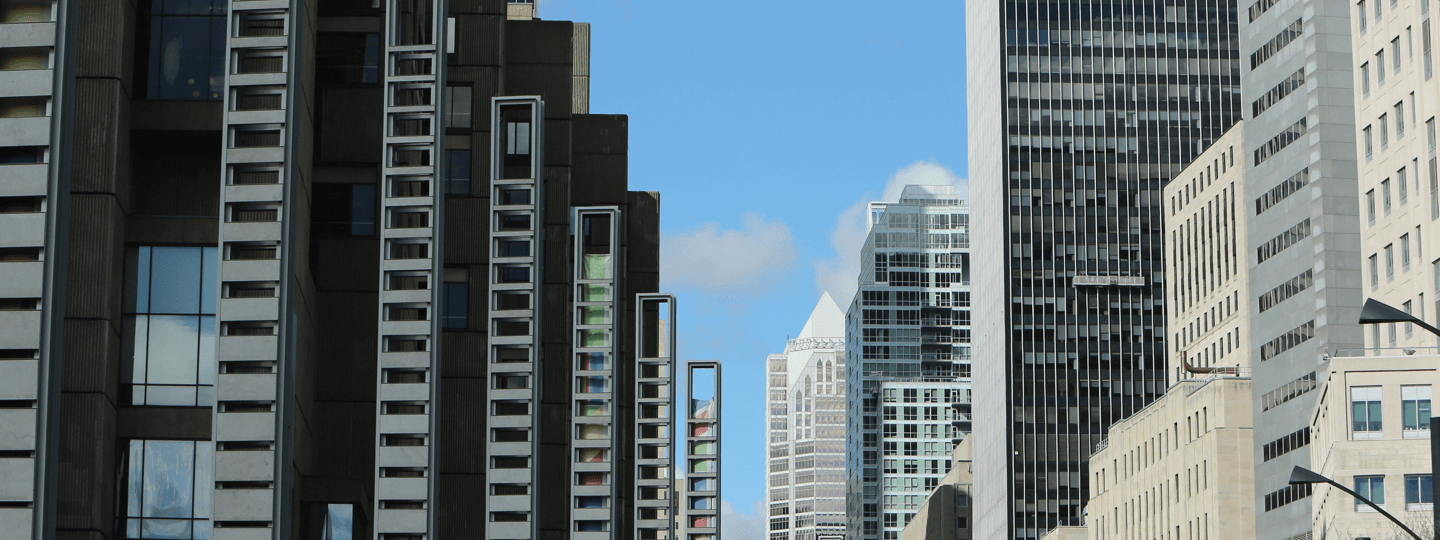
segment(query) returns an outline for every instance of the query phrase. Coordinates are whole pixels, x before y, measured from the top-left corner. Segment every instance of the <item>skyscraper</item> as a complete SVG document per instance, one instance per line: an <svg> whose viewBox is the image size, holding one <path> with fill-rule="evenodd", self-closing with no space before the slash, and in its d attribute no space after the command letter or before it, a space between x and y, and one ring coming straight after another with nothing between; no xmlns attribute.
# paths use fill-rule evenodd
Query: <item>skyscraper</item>
<svg viewBox="0 0 1440 540"><path fill-rule="evenodd" d="M846 400L844 336L844 314L827 292L820 299L798 335L786 342L784 353L768 355L767 400L768 461L766 483L772 540L808 540L845 534L845 481Z"/></svg>
<svg viewBox="0 0 1440 540"><path fill-rule="evenodd" d="M898 202L870 204L867 219L868 235L862 251L858 289L845 318L846 394L847 538L894 540L947 471L954 440L969 432L970 330L970 276L969 209L950 186L905 186Z"/></svg>
<svg viewBox="0 0 1440 540"><path fill-rule="evenodd" d="M972 253L988 263L975 267L975 404L975 466L977 539L1037 538L1055 525L1078 525L1087 494L1087 459L1108 425L1131 414L1164 391L1166 342L1162 255L1162 186L1240 117L1236 6L1226 1L1187 3L1147 2L1132 4L1000 1L967 3L970 180L976 233Z"/></svg>
<svg viewBox="0 0 1440 540"><path fill-rule="evenodd" d="M627 117L588 114L588 24L509 19L500 0L342 0L97 2L25 0L0 4L0 234L0 434L0 535L10 538L332 539L417 540L481 535L489 538L668 539L672 526L674 299L658 288L659 194L627 189Z"/></svg>

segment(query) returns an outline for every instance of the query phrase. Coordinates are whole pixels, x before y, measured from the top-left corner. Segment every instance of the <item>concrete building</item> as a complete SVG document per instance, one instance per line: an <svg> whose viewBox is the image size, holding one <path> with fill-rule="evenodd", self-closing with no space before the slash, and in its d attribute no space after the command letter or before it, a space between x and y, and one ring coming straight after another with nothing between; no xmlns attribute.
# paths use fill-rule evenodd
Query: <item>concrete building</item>
<svg viewBox="0 0 1440 540"><path fill-rule="evenodd" d="M824 293L797 337L787 341L784 353L769 355L767 385L768 405L767 426L769 455L766 467L766 492L769 498L770 518L769 537L773 540L808 540L845 534L845 389L844 314L829 295Z"/></svg>
<svg viewBox="0 0 1440 540"><path fill-rule="evenodd" d="M1360 251L1363 263L1362 296L1374 298L1428 320L1437 320L1440 297L1440 270L1440 249L1426 254L1427 240L1433 249L1440 211L1440 182L1437 178L1435 116L1440 110L1440 91L1434 88L1432 9L1428 2L1395 4L1371 0L1351 6L1350 23L1353 63L1359 66L1354 73L1354 137L1358 159L1358 193L1361 198ZM1364 329L1367 348L1436 346L1436 337L1423 331L1416 333L1412 325L1387 324Z"/></svg>
<svg viewBox="0 0 1440 540"><path fill-rule="evenodd" d="M1304 433L1314 404L1316 374L1324 371L1325 351L1362 346L1361 330L1356 324L1361 303L1359 236L1354 85L1356 68L1365 61L1351 53L1353 2L1279 2L1259 0L1239 4L1241 75L1245 131L1242 160L1248 161L1244 201L1256 201L1248 216L1247 265L1255 315L1251 317L1249 346L1253 361L1256 538L1283 540L1309 539L1310 498L1305 488L1287 483L1293 466L1309 466L1309 452L1291 452L1263 460L1264 451Z"/></svg>
<svg viewBox="0 0 1440 540"><path fill-rule="evenodd" d="M1310 430L1313 440L1309 450L1314 471L1356 491L1385 509L1423 537L1434 536L1429 418L1431 414L1432 389L1440 380L1437 370L1440 360L1429 347L1422 354L1414 356L1374 350L1354 350L1332 357L1321 379L1317 403L1312 412ZM1409 538L1402 529L1346 493L1325 484L1313 484L1312 538Z"/></svg>
<svg viewBox="0 0 1440 540"><path fill-rule="evenodd" d="M940 468L952 450L952 440L969 431L970 329L969 210L949 186L913 186L905 186L898 202L870 204L867 222L868 235L862 251L858 291L846 314L846 405L847 538L897 540L905 522L949 468ZM883 494L898 498L893 507L882 510ZM953 412L950 403L960 401L963 409ZM952 425L956 414L963 423Z"/></svg>
<svg viewBox="0 0 1440 540"><path fill-rule="evenodd" d="M952 456L952 467L906 525L900 536L901 540L967 540L973 537L973 525L972 512L973 472L969 440L965 439L956 444Z"/></svg>
<svg viewBox="0 0 1440 540"><path fill-rule="evenodd" d="M1170 334L1165 327L1165 276L1162 260L1165 204L1160 190L1242 116L1239 89L1241 72L1236 5L1226 2L1128 4L996 1L967 3L967 64L970 120L970 184L976 233L972 253L996 263L977 266L974 279L976 372L975 437L977 537L989 540L1036 539L1054 526L1081 525L1082 509L1089 497L1087 459L1109 425L1130 416L1159 396L1166 386L1165 358ZM1109 387L1110 394L1089 396L1090 389Z"/></svg>
<svg viewBox="0 0 1440 540"><path fill-rule="evenodd" d="M170 539L353 538L404 540L477 535L498 540L545 537L658 539L671 537L674 298L658 294L659 195L627 189L627 117L588 114L588 24L533 20L507 20L508 4L498 0L341 0L96 2L24 0L0 8L0 321L0 534L4 538Z"/></svg>

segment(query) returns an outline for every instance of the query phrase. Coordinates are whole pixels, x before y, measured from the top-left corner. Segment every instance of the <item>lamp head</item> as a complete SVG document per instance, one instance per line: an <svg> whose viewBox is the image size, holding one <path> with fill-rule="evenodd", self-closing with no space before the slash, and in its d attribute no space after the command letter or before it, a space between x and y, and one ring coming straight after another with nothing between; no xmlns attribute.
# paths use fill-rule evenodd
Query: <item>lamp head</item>
<svg viewBox="0 0 1440 540"><path fill-rule="evenodd" d="M1358 324L1366 324L1408 322L1420 322L1414 316L1405 312L1371 298L1367 299L1362 308Z"/></svg>
<svg viewBox="0 0 1440 540"><path fill-rule="evenodd" d="M1327 483L1331 480L1314 472L1299 466L1295 466L1292 471L1289 481L1290 484L1302 484Z"/></svg>

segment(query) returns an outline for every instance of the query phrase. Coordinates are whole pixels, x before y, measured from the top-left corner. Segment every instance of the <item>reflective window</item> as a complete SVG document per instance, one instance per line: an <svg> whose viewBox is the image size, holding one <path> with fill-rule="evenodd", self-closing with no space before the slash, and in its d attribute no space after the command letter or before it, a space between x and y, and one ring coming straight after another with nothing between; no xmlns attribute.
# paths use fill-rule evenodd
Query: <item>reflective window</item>
<svg viewBox="0 0 1440 540"><path fill-rule="evenodd" d="M471 167L471 150L446 150L447 161L446 168L446 194L470 195Z"/></svg>
<svg viewBox="0 0 1440 540"><path fill-rule="evenodd" d="M1427 385L1402 386L1402 423L1408 439L1411 435L1410 431L1429 431L1431 414L1431 386Z"/></svg>
<svg viewBox="0 0 1440 540"><path fill-rule="evenodd" d="M136 405L205 406L214 404L216 334L215 305L218 296L217 289L218 249L214 247L162 247L140 246L127 259L130 296L126 304L132 306L126 318L126 350L130 352L130 401Z"/></svg>
<svg viewBox="0 0 1440 540"><path fill-rule="evenodd" d="M222 100L226 47L226 0L153 0L149 28L150 38L146 79L146 98L161 100Z"/></svg>
<svg viewBox="0 0 1440 540"><path fill-rule="evenodd" d="M1421 475L1405 475L1405 491L1407 504L1429 504L1433 502L1432 480L1432 476L1428 474Z"/></svg>
<svg viewBox="0 0 1440 540"><path fill-rule="evenodd" d="M1373 386L1369 387L1351 387L1351 394L1353 431L1356 439L1372 439L1379 438L1382 429L1381 406L1381 387Z"/></svg>
<svg viewBox="0 0 1440 540"><path fill-rule="evenodd" d="M1377 505L1385 505L1384 476L1355 476L1355 491L1361 496ZM1358 500L1354 503L1359 507L1368 506Z"/></svg>
<svg viewBox="0 0 1440 540"><path fill-rule="evenodd" d="M466 268L460 267L456 268L446 268L444 276L444 314L442 320L442 327L446 329L458 329L462 330L468 328L468 272Z"/></svg>
<svg viewBox="0 0 1440 540"><path fill-rule="evenodd" d="M468 86L452 85L446 87L445 102L446 128L459 128L463 129L472 127L472 88Z"/></svg>
<svg viewBox="0 0 1440 540"><path fill-rule="evenodd" d="M211 538L210 524L214 458L213 443L205 441L178 441L132 440L123 451L122 462L126 464L123 475L120 507L124 509L120 526L125 539L207 540Z"/></svg>
<svg viewBox="0 0 1440 540"><path fill-rule="evenodd" d="M354 505L350 504L320 503L311 504L310 538L317 540L353 540Z"/></svg>

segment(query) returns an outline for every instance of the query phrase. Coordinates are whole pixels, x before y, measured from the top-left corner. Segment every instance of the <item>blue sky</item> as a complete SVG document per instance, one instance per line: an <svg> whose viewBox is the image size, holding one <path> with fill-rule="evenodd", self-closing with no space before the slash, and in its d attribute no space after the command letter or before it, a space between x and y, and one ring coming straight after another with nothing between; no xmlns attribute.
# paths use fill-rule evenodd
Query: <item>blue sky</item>
<svg viewBox="0 0 1440 540"><path fill-rule="evenodd" d="M764 536L755 508L764 496L764 358L783 349L785 337L798 333L822 290L830 290L845 309L863 232L862 203L894 193L899 184L953 182L966 173L964 26L963 3L955 0L897 2L730 2L635 0L540 0L538 15L545 19L592 23L591 112L630 115L630 189L661 191L663 288L679 295L679 353L682 359L718 359L723 363L722 493L738 514L725 524L728 539L758 540Z"/></svg>

